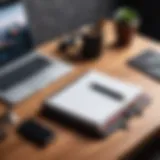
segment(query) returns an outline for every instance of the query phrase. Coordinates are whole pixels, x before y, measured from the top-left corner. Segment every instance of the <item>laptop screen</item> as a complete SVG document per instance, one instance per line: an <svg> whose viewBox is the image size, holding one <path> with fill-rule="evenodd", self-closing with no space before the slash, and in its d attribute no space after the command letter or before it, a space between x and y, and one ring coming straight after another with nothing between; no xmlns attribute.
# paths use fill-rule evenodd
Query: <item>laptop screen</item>
<svg viewBox="0 0 160 160"><path fill-rule="evenodd" d="M23 2L19 2L15 1L17 2L2 4L0 2L0 67L8 63L13 60L14 60L27 53L33 46L31 35L29 28L29 24L28 23L24 5Z"/></svg>

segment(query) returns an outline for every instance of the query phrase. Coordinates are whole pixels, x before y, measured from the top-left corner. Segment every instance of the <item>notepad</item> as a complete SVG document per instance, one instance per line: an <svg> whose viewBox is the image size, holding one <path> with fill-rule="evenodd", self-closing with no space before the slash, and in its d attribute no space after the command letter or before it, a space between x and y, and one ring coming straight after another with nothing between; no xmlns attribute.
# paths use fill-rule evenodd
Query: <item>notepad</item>
<svg viewBox="0 0 160 160"><path fill-rule="evenodd" d="M59 92L50 97L46 102L46 106L51 110L55 110L64 113L69 116L84 122L93 126L98 130L105 130L103 129L109 126L106 126L112 123L110 122L114 122L123 115L124 112L128 110L131 104L136 101L139 96L143 94L143 89L127 82L123 82L106 74L98 72L93 70L87 73L82 77Z"/></svg>

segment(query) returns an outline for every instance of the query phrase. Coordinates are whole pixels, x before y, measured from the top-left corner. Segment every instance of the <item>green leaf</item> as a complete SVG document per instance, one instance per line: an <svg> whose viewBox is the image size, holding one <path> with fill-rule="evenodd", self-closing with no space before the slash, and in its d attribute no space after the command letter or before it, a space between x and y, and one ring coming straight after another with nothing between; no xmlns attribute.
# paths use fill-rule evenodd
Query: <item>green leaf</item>
<svg viewBox="0 0 160 160"><path fill-rule="evenodd" d="M137 12L135 10L128 7L124 7L119 9L118 9L115 15L115 20L121 22L129 23L133 23L135 21L139 20L139 16Z"/></svg>

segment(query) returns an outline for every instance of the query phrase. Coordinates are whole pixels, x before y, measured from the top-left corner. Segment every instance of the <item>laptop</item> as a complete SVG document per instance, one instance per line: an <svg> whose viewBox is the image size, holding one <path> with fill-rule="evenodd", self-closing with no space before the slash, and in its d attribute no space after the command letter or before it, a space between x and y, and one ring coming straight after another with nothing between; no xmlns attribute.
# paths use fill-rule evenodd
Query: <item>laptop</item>
<svg viewBox="0 0 160 160"><path fill-rule="evenodd" d="M41 88L43 88L50 83L67 74L72 70L72 66L61 61L55 58L52 60L40 54L36 51L32 50L34 46L32 36L30 30L29 24L26 13L24 3L19 1L18 1L4 5L0 5L0 98L9 104L15 104L25 99L34 93Z"/></svg>

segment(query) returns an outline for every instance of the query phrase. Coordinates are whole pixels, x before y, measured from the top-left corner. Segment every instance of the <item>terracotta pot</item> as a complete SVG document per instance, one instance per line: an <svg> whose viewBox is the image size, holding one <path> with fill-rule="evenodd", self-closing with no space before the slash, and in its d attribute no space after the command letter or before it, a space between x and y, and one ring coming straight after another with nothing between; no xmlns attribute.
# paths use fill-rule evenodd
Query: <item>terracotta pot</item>
<svg viewBox="0 0 160 160"><path fill-rule="evenodd" d="M6 134L3 130L3 129L0 128L0 141L1 143L4 139L5 141L6 135Z"/></svg>
<svg viewBox="0 0 160 160"><path fill-rule="evenodd" d="M129 26L128 24L124 23L117 23L116 26L117 41L116 46L123 47L130 45L130 44L132 41L136 31L136 27Z"/></svg>

